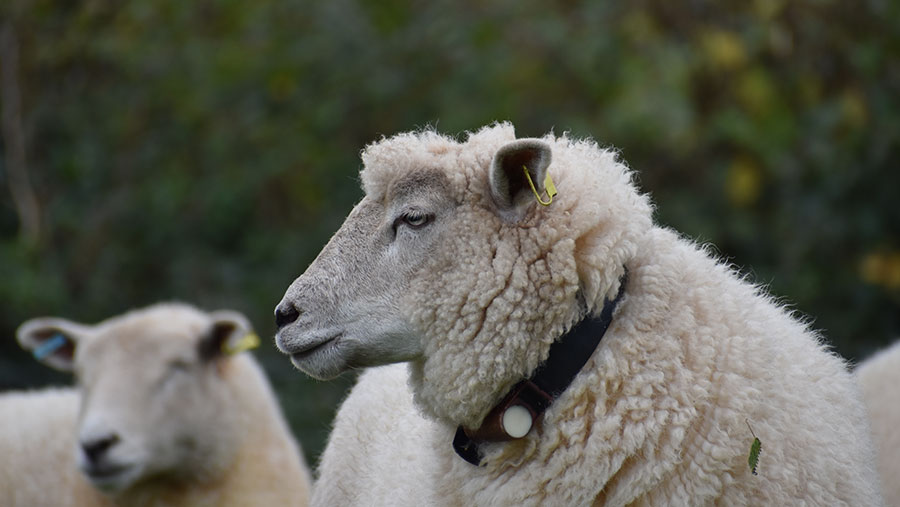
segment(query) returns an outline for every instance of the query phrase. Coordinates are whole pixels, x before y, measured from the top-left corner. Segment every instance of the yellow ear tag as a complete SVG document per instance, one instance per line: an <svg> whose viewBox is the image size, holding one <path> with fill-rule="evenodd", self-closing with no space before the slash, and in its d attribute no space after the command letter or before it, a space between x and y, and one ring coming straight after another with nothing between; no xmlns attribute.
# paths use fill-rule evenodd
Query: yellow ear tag
<svg viewBox="0 0 900 507"><path fill-rule="evenodd" d="M258 347L260 343L259 337L253 332L250 332L233 344L226 341L222 346L223 352L228 355L234 355L244 351Z"/></svg>
<svg viewBox="0 0 900 507"><path fill-rule="evenodd" d="M538 193L528 171L527 167L523 165L523 169L527 180L539 204L545 206L549 206L552 202L554 196L558 193L550 174L548 170L543 183L548 196L548 201L543 201L541 197Z"/></svg>

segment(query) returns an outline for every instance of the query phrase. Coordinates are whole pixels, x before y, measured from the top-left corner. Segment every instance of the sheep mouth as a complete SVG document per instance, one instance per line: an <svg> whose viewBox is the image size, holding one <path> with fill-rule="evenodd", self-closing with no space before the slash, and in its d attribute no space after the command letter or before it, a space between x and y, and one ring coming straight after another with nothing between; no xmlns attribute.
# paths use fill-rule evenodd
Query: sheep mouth
<svg viewBox="0 0 900 507"><path fill-rule="evenodd" d="M132 464L120 464L116 465L107 465L91 466L83 469L83 472L94 486L103 491L117 491L123 489L131 482L138 469Z"/></svg>
<svg viewBox="0 0 900 507"><path fill-rule="evenodd" d="M338 333L324 340L310 344L298 350L292 351L290 355L291 361L296 367L300 368L301 364L309 360L312 356L334 348L338 345L339 341L343 334L344 333Z"/></svg>
<svg viewBox="0 0 900 507"><path fill-rule="evenodd" d="M111 466L93 467L86 471L86 473L90 478L103 479L114 477L123 473L129 469L132 465L118 465L116 466Z"/></svg>

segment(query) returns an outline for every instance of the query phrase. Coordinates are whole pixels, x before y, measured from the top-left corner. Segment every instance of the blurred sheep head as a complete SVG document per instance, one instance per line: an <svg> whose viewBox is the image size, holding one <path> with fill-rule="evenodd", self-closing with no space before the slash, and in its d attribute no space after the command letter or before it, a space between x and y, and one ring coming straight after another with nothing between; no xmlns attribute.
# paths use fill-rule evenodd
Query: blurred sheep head
<svg viewBox="0 0 900 507"><path fill-rule="evenodd" d="M96 488L109 493L119 493L148 477L162 477L188 480L218 471L208 469L211 463L225 463L232 450L222 442L236 442L238 438L227 438L228 433L235 431L236 410L229 410L230 396L228 385L220 378L228 366L228 346L251 333L249 322L242 315L231 311L204 313L186 305L163 304L125 314L92 326L51 317L28 320L16 332L19 343L47 365L63 371L74 371L81 391L81 400L75 452L77 465Z"/></svg>

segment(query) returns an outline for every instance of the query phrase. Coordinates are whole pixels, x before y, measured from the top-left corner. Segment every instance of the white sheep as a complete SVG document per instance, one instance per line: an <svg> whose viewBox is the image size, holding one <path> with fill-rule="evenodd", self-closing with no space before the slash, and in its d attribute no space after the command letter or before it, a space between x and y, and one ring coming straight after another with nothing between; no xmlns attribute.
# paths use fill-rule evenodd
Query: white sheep
<svg viewBox="0 0 900 507"><path fill-rule="evenodd" d="M189 305L163 303L121 315L92 326L57 318L38 318L20 325L17 336L20 344L53 368L76 371L78 388L0 394L0 504L5 507L121 505L126 506L191 506L308 505L310 475L264 374L249 353L240 353L255 337L246 318L233 311L202 312Z"/></svg>
<svg viewBox="0 0 900 507"><path fill-rule="evenodd" d="M561 505L669 504L674 505L881 505L881 498L864 405L847 367L807 326L703 249L652 222L650 200L636 190L631 172L610 152L590 141L553 136L516 140L512 125L501 123L481 129L461 143L432 131L401 134L369 145L362 154L364 197L310 267L289 288L276 310L278 347L304 372L324 380L351 368L409 361L409 395L397 367L365 373L343 406L321 464L312 504ZM573 379L540 414L541 393L520 394L505 412L499 402L525 378L567 374L566 360L574 363ZM550 353L553 342L568 345L599 338L603 332L566 332L588 315L606 317L618 302L602 341L580 353ZM755 436L762 442L755 473L750 466ZM479 467L457 456L451 443L459 436L460 449ZM524 431L524 437L501 441L496 429L502 426L512 438ZM599 317L583 324L600 330Z"/></svg>
<svg viewBox="0 0 900 507"><path fill-rule="evenodd" d="M878 466L884 489L886 505L900 506L900 386L900 341L858 365L855 370L867 407L878 457Z"/></svg>

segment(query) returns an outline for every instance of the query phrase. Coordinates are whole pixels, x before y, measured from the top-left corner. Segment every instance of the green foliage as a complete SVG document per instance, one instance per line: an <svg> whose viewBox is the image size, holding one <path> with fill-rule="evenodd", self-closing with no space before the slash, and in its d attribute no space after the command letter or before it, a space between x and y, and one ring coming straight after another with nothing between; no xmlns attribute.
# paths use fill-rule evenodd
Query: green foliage
<svg viewBox="0 0 900 507"><path fill-rule="evenodd" d="M758 475L757 471L757 467L761 450L761 443L758 438L754 438L753 443L752 441L750 452L748 458L748 463L750 468L753 475Z"/></svg>
<svg viewBox="0 0 900 507"><path fill-rule="evenodd" d="M747 425L750 430L751 434L754 438L750 450L748 457L748 464L753 476L758 475L757 468L761 450L761 440L756 436L751 427L748 420L744 419Z"/></svg>
<svg viewBox="0 0 900 507"><path fill-rule="evenodd" d="M270 373L294 427L311 456L320 451L333 410L351 380L318 384L295 372L271 346L272 311L287 285L306 267L361 194L356 179L359 149L379 136L428 125L453 134L504 118L515 122L520 137L564 130L618 147L656 201L659 221L713 244L726 257L811 317L840 354L856 359L900 334L900 206L896 205L900 148L900 9L895 2L780 1L670 3L651 0L621 3L578 0L552 4L530 0L483 2L262 1L100 0L9 0L0 4L0 22L9 22L18 35L23 118L30 176L42 208L42 237L36 246L22 240L3 162L0 169L0 388L15 388L68 380L42 369L13 343L14 328L27 318L49 313L90 322L161 299L184 299L206 308L231 307L247 313L265 341L258 355Z"/></svg>

